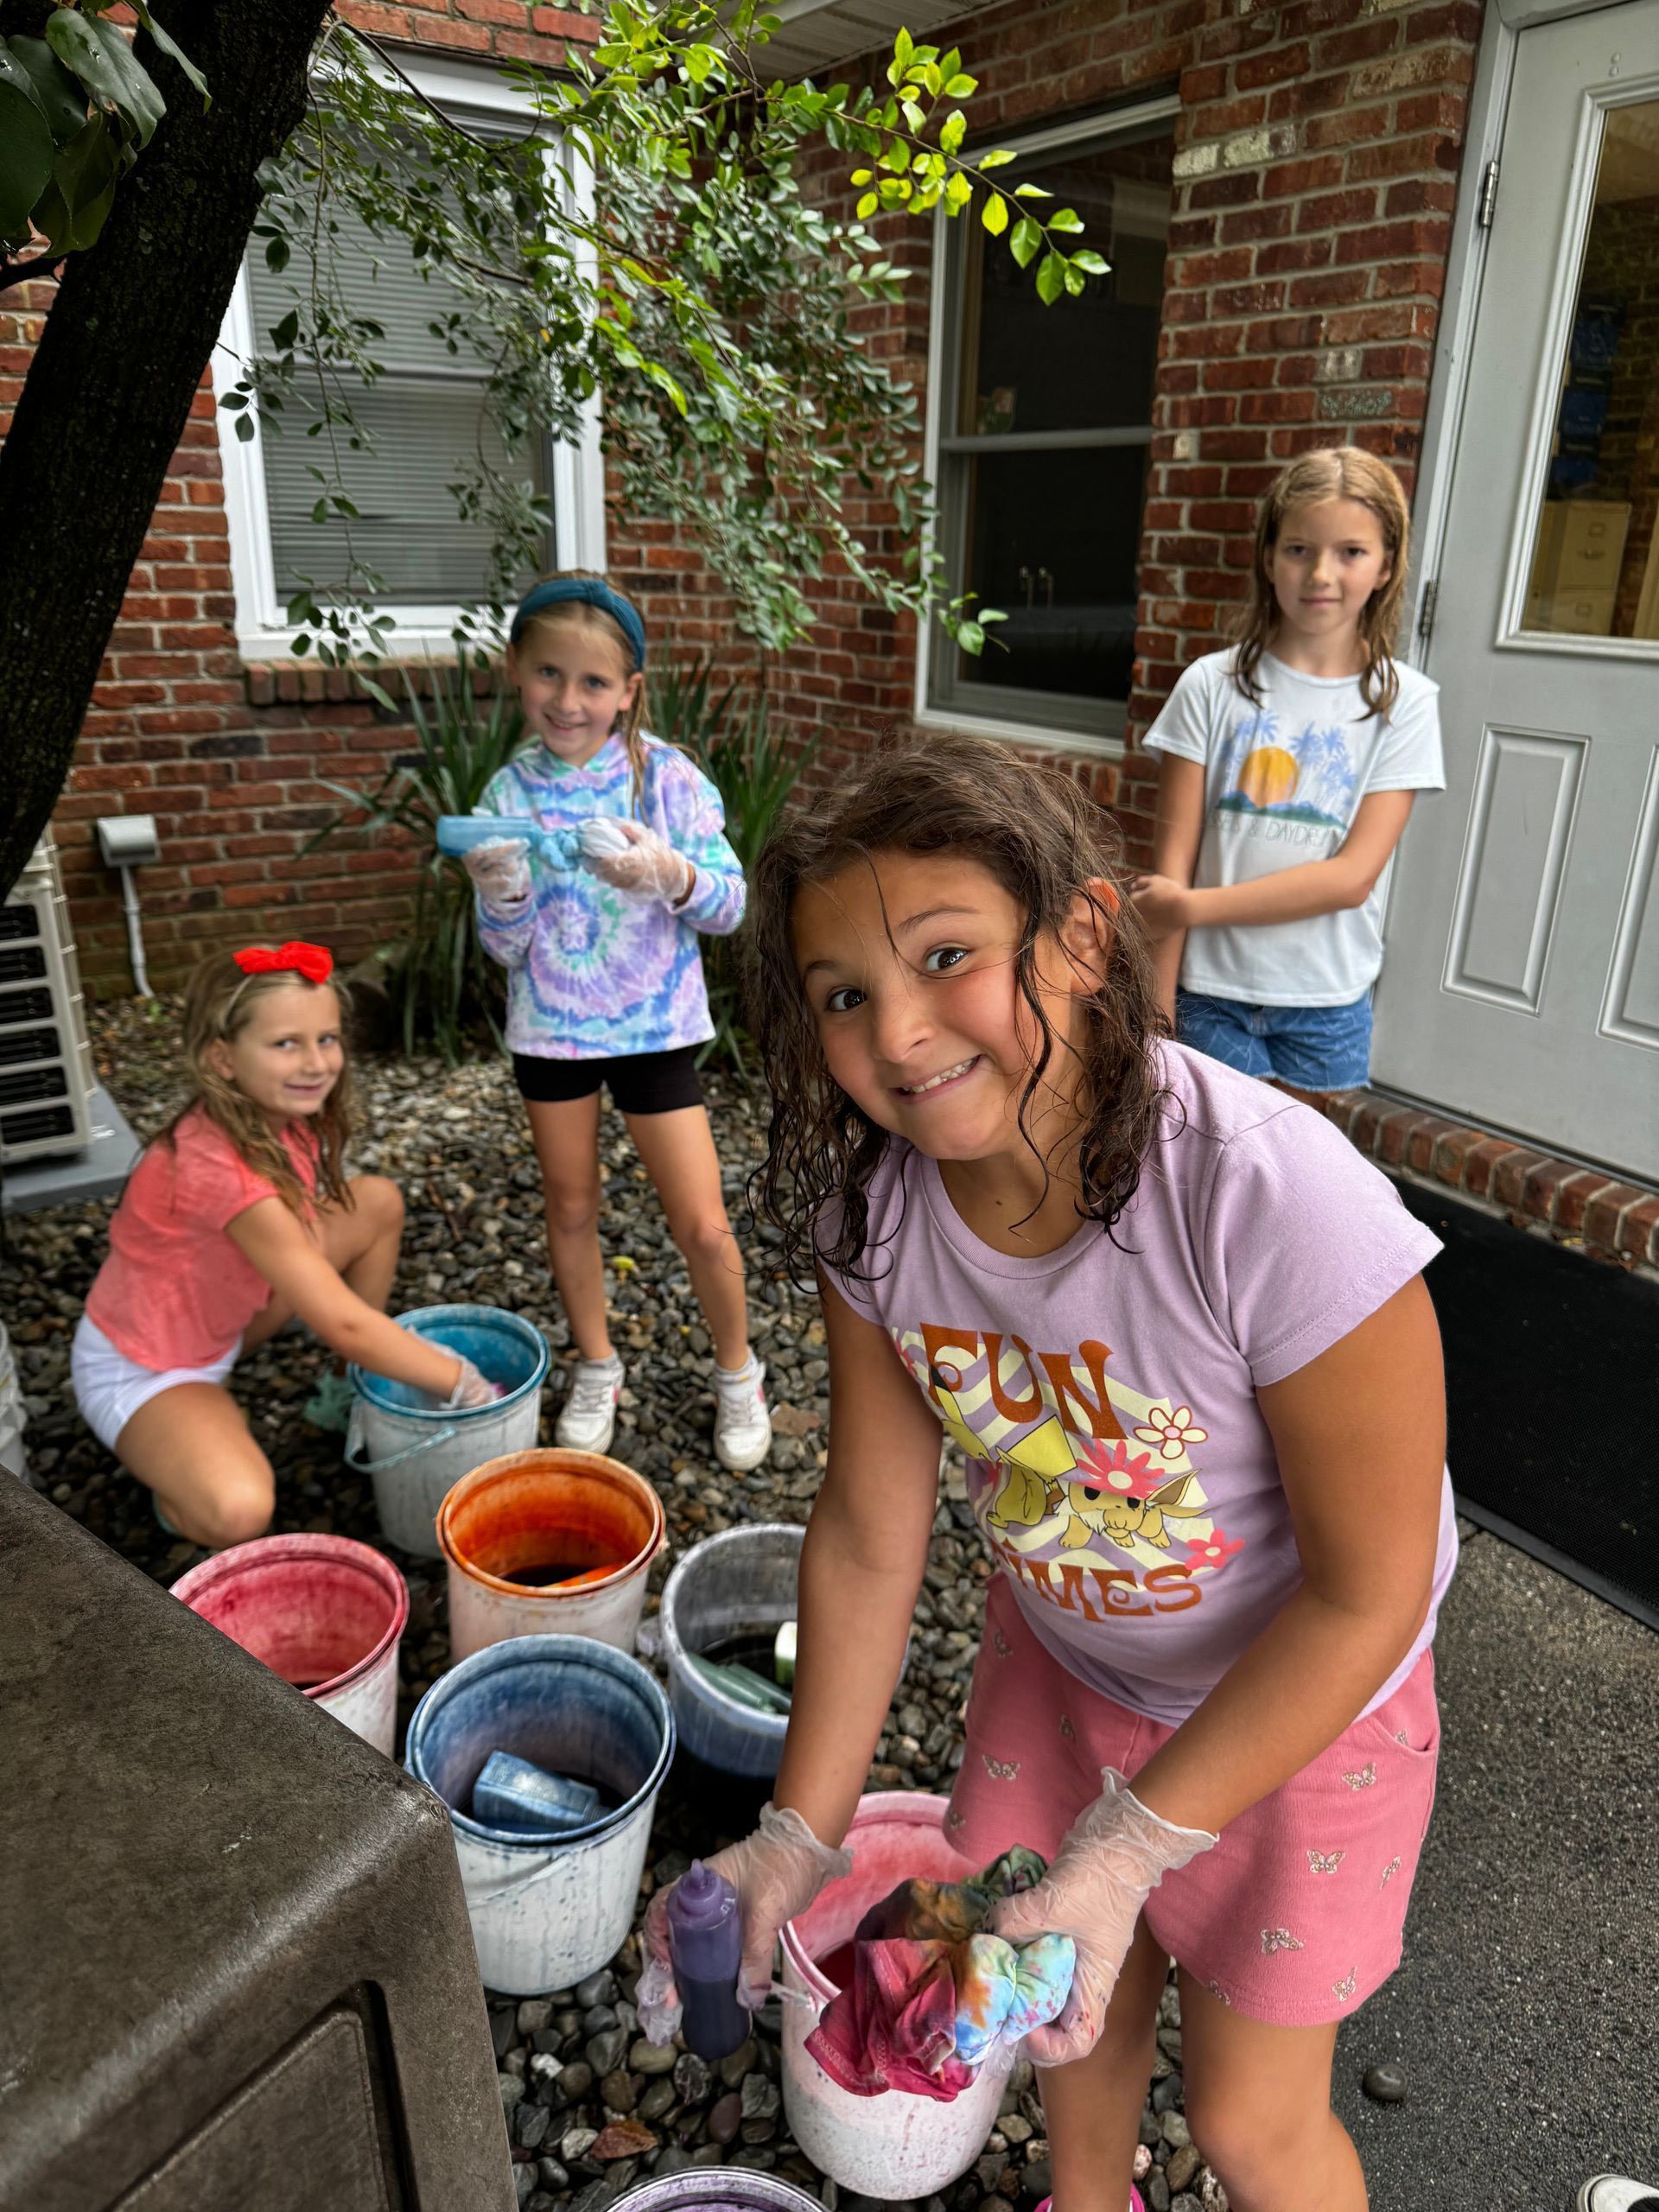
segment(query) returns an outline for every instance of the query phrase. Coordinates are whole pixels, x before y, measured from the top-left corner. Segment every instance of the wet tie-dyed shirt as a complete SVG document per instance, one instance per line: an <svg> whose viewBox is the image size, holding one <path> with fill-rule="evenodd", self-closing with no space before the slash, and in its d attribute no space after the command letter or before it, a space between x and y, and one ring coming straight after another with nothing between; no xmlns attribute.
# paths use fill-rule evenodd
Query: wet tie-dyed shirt
<svg viewBox="0 0 1659 2212"><path fill-rule="evenodd" d="M531 894L523 912L508 918L479 900L480 936L488 955L510 971L506 1045L517 1054L565 1059L612 1058L669 1050L702 1042L714 1034L696 935L732 934L744 918L746 886L741 867L725 836L723 807L715 786L684 753L645 735L644 785L637 817L694 865L696 886L683 907L629 899L583 868L557 868L531 852ZM476 811L531 820L543 829L575 829L590 817L635 816L632 778L624 746L613 736L584 767L569 767L538 745L497 773Z"/></svg>

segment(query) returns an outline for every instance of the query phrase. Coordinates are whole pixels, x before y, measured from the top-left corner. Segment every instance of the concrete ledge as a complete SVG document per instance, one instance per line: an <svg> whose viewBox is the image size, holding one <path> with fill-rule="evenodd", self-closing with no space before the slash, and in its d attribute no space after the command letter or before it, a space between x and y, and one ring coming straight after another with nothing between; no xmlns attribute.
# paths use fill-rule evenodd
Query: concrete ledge
<svg viewBox="0 0 1659 2212"><path fill-rule="evenodd" d="M95 1083L90 1104L94 1141L83 1151L38 1157L0 1171L0 1214L18 1215L115 1195L120 1192L142 1148L142 1143L103 1084Z"/></svg>

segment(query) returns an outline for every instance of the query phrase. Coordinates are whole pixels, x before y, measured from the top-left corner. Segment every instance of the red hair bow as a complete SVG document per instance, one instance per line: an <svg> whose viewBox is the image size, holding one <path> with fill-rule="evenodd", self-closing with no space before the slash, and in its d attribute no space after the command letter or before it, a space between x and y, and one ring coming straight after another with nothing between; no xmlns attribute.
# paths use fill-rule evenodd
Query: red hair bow
<svg viewBox="0 0 1659 2212"><path fill-rule="evenodd" d="M294 971L315 986L327 982L334 969L333 955L325 948L295 940L273 950L254 947L236 950L232 957L245 975Z"/></svg>

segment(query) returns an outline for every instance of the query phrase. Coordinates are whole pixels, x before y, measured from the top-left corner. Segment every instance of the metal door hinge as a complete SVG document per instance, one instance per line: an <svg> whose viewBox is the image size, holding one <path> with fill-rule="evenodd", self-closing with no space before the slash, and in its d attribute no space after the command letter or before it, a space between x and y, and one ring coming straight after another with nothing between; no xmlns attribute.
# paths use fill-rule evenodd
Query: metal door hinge
<svg viewBox="0 0 1659 2212"><path fill-rule="evenodd" d="M1420 639L1426 645L1431 637L1434 621L1439 587L1437 579L1426 583L1421 594L1417 626Z"/></svg>
<svg viewBox="0 0 1659 2212"><path fill-rule="evenodd" d="M1500 165L1497 158L1488 162L1483 176L1477 213L1477 226L1486 231L1493 225L1498 186Z"/></svg>

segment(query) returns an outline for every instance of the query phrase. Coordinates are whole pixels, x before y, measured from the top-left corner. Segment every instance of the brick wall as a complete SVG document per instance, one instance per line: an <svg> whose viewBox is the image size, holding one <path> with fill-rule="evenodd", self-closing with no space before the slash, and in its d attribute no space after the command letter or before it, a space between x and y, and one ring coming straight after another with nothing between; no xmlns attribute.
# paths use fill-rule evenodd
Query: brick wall
<svg viewBox="0 0 1659 2212"><path fill-rule="evenodd" d="M360 784L378 778L408 741L407 731L383 721L340 674L313 666L247 667L238 656L216 409L205 377L137 566L54 820L86 982L95 994L120 995L132 988L118 883L99 864L92 820L113 810L156 816L163 859L138 873L151 981L163 988L183 982L206 944L261 936L321 938L348 961L397 933L410 911L408 855L356 835L308 855L304 846L340 804L318 779ZM377 35L462 54L562 62L568 41L595 37L594 20L528 0L341 0L340 14ZM0 296L0 435L9 423L53 289L39 284Z"/></svg>
<svg viewBox="0 0 1659 2212"><path fill-rule="evenodd" d="M1133 745L1186 660L1216 645L1243 584L1252 505L1274 468L1296 449L1353 438L1398 461L1409 482L1418 448L1480 9L1471 0L1312 0L1281 8L1238 0L1009 0L963 18L959 40L981 86L971 115L982 138L1179 87L1175 194L1148 487L1129 754L1120 766L1077 747L1058 754L1141 839L1149 827L1153 779ZM58 819L87 976L100 988L129 988L118 902L90 847L87 817L116 804L160 816L168 861L143 879L153 972L174 981L202 942L229 933L316 931L349 957L396 931L407 867L393 851L301 850L331 801L316 778L372 774L401 741L321 671L246 671L236 654L216 429L204 388L137 570ZM822 619L809 641L766 671L786 721L827 734L824 770L912 710L915 636L832 568L813 595ZM659 658L712 646L729 675L753 664L711 580L667 527L617 517L611 530L612 572L641 602ZM355 17L385 36L453 49L559 60L564 39L593 25L530 0L351 0ZM860 311L870 348L921 387L926 372L929 238L919 227L893 226L893 258L917 271L904 305ZM874 494L849 505L857 534L895 564L905 550L891 510ZM0 378L22 372L33 301L0 317ZM838 194L844 161L826 155L814 165L820 190Z"/></svg>

